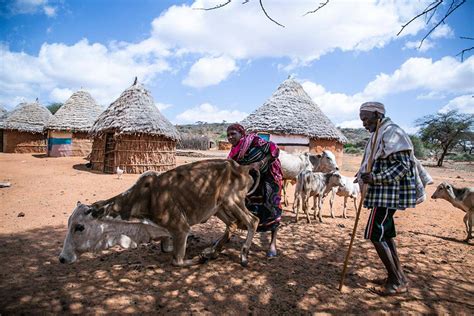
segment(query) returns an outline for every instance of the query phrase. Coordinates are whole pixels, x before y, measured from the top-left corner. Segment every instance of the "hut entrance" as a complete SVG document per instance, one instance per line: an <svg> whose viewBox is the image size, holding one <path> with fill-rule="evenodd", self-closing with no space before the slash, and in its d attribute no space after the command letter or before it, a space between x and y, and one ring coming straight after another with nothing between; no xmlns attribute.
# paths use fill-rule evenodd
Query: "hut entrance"
<svg viewBox="0 0 474 316"><path fill-rule="evenodd" d="M104 166L104 173L114 173L114 166L115 160L114 162L115 152L115 140L113 136L113 133L108 133L106 134L105 145Z"/></svg>
<svg viewBox="0 0 474 316"><path fill-rule="evenodd" d="M0 130L0 152L3 152L3 130Z"/></svg>

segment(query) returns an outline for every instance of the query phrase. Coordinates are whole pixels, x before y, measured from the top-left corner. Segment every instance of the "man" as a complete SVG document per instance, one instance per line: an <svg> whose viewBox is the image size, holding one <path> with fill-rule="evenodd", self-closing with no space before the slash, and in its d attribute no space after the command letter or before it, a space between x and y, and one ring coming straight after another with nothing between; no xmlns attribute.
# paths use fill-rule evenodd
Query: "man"
<svg viewBox="0 0 474 316"><path fill-rule="evenodd" d="M388 273L388 278L376 282L383 286L381 290L374 290L381 295L392 295L402 293L407 291L408 282L400 263L394 239L396 234L393 216L396 210L402 210L416 206L417 200L417 178L415 159L413 155L413 146L407 134L397 125L385 116L385 108L383 104L378 102L366 102L360 106L360 117L364 127L371 133L371 137L365 148L364 156L358 175L359 184L367 184L364 207L371 209L370 215L365 232L365 238L371 240L378 254ZM373 162L371 170L369 159Z"/></svg>

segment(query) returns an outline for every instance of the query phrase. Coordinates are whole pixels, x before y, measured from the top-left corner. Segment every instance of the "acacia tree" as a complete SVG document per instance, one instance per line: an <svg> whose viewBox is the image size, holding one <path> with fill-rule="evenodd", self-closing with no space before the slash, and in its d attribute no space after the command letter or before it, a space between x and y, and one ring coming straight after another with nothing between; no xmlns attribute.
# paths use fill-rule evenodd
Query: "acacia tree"
<svg viewBox="0 0 474 316"><path fill-rule="evenodd" d="M425 116L417 120L417 124L420 128L420 139L434 148L438 149L442 152L437 161L437 166L441 167L447 152L453 148L461 139L465 135L472 130L474 122L474 115L470 114L462 114L455 110L453 110L448 112Z"/></svg>
<svg viewBox="0 0 474 316"><path fill-rule="evenodd" d="M63 103L59 103L55 102L57 103L52 103L47 106L47 109L54 115L59 109L60 108L62 107Z"/></svg>

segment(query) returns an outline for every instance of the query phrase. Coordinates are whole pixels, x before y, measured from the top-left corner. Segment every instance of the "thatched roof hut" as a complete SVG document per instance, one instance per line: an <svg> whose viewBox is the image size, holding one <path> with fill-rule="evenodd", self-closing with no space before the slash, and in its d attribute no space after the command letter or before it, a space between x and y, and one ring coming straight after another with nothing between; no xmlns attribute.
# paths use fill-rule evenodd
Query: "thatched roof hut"
<svg viewBox="0 0 474 316"><path fill-rule="evenodd" d="M91 152L92 146L92 141L89 136L88 133L97 118L102 113L103 108L97 104L90 94L83 90L79 90L71 95L71 96L59 109L50 120L46 128L48 132L48 155L57 157L60 156L86 156Z"/></svg>
<svg viewBox="0 0 474 316"><path fill-rule="evenodd" d="M300 152L304 151L317 152L328 149L334 152L339 162L342 158L343 143L347 142L346 137L342 134L304 90L302 86L292 78L287 78L266 102L242 121L242 125L249 131L258 133L263 137L271 140L278 144L281 148L291 152Z"/></svg>
<svg viewBox="0 0 474 316"><path fill-rule="evenodd" d="M179 135L177 130L160 112L156 106L150 92L135 80L134 84L123 92L120 97L109 106L98 118L90 130L90 133L93 137L93 146L91 156L92 168L108 173L112 173L119 167L129 173L141 173L147 170L165 171L176 167L176 145Z"/></svg>
<svg viewBox="0 0 474 316"><path fill-rule="evenodd" d="M44 128L52 116L49 110L39 104L38 99L36 102L30 103L23 103L19 105L9 114L3 123L3 151L10 153L46 153L46 140Z"/></svg>

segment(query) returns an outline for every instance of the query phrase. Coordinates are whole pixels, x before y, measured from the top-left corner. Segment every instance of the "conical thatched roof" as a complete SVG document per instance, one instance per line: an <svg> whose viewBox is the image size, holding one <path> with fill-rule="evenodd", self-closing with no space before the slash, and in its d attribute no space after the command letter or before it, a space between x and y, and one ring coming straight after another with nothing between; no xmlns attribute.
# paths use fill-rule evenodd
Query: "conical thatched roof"
<svg viewBox="0 0 474 316"><path fill-rule="evenodd" d="M179 140L179 134L177 130L160 112L156 106L150 92L135 80L134 84L123 92L120 97L109 106L98 118L95 122L90 131L91 134L96 135L109 131L113 131L124 134L136 134L141 133L155 135L162 135L175 140Z"/></svg>
<svg viewBox="0 0 474 316"><path fill-rule="evenodd" d="M16 130L24 132L41 133L44 131L44 127L52 116L51 112L36 101L32 103L22 103L17 106L11 113L9 113L3 125L4 129Z"/></svg>
<svg viewBox="0 0 474 316"><path fill-rule="evenodd" d="M346 138L312 100L304 90L302 86L293 79L289 78L283 82L273 94L269 100L243 120L241 123L248 131L264 131L287 135L304 135L313 138L336 140L343 143L347 142Z"/></svg>
<svg viewBox="0 0 474 316"><path fill-rule="evenodd" d="M5 121L8 114L7 110L2 106L0 104L0 129L3 129L4 120Z"/></svg>
<svg viewBox="0 0 474 316"><path fill-rule="evenodd" d="M47 129L54 130L67 130L73 132L88 132L99 115L103 112L103 108L99 106L88 92L80 90L71 95L71 97L66 101L50 120L47 126Z"/></svg>

